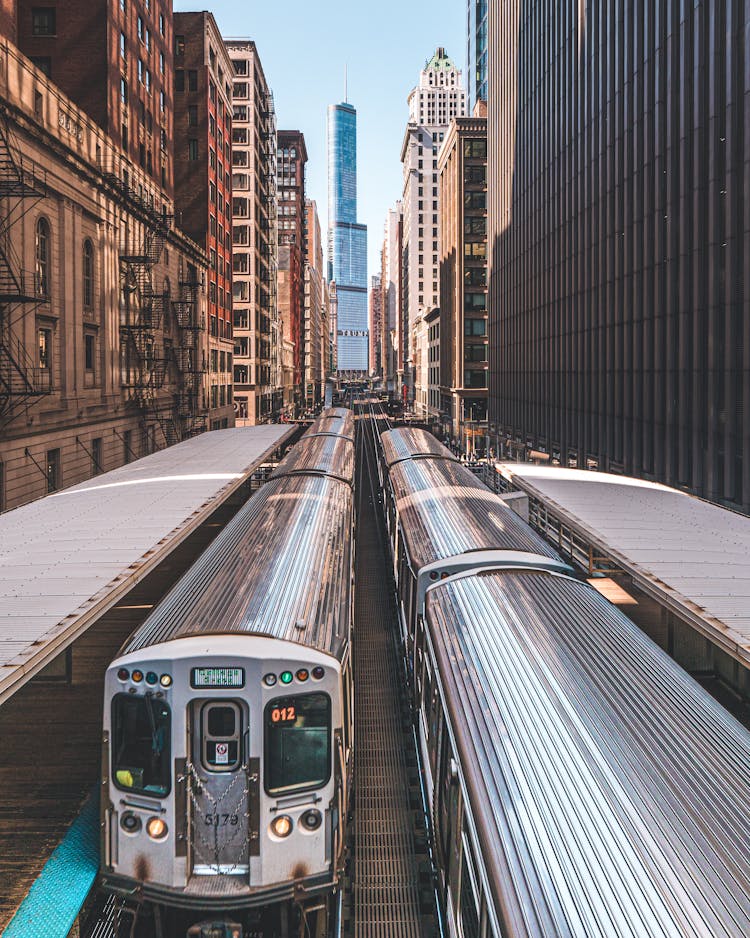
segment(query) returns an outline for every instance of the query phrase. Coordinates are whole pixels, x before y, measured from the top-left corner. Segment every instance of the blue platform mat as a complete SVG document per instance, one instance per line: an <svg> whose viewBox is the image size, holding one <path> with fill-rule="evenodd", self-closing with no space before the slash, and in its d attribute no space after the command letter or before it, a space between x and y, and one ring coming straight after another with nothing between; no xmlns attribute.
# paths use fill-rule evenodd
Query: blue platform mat
<svg viewBox="0 0 750 938"><path fill-rule="evenodd" d="M66 938L96 878L99 864L100 835L98 797L91 795L78 816L47 862L11 921L2 934L2 938L31 938L37 936L48 938Z"/></svg>

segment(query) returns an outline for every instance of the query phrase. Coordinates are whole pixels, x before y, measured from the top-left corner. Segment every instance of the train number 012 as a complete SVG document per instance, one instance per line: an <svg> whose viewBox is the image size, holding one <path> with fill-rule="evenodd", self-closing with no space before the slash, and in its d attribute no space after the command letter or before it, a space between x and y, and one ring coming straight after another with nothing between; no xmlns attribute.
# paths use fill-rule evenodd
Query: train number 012
<svg viewBox="0 0 750 938"><path fill-rule="evenodd" d="M291 723L296 722L296 709L294 705L290 705L290 706L274 708L271 712L271 719L273 723Z"/></svg>

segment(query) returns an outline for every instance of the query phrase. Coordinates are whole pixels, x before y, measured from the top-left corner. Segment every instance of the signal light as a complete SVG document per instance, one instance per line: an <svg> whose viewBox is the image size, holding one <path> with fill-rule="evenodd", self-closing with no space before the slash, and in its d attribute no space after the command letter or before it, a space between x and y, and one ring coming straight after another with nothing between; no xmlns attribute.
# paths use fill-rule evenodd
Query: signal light
<svg viewBox="0 0 750 938"><path fill-rule="evenodd" d="M168 674L162 674L160 678L160 684L166 688L172 686L172 677Z"/></svg>
<svg viewBox="0 0 750 938"><path fill-rule="evenodd" d="M143 672L139 670L134 670L131 675L131 678L134 683L140 683L143 679Z"/></svg>
<svg viewBox="0 0 750 938"><path fill-rule="evenodd" d="M161 817L153 817L148 820L146 827L147 832L150 837L155 840L162 840L167 836L168 830L166 822Z"/></svg>
<svg viewBox="0 0 750 938"><path fill-rule="evenodd" d="M291 671L283 671L280 676L281 683L287 685L291 683L293 679L293 675Z"/></svg>
<svg viewBox="0 0 750 938"><path fill-rule="evenodd" d="M271 687L277 683L277 679L276 675L272 673L269 673L264 676L263 681L266 686Z"/></svg>
<svg viewBox="0 0 750 938"><path fill-rule="evenodd" d="M312 677L316 680L321 680L325 674L325 670L322 666L318 666L312 669Z"/></svg>
<svg viewBox="0 0 750 938"><path fill-rule="evenodd" d="M158 676L155 672L149 671L146 675L146 682L150 685L156 685L159 679Z"/></svg>
<svg viewBox="0 0 750 938"><path fill-rule="evenodd" d="M299 682L304 682L308 680L309 676L309 671L306 669L299 669L296 673L296 677Z"/></svg>
<svg viewBox="0 0 750 938"><path fill-rule="evenodd" d="M124 668L120 668L117 673L117 676L120 681L126 681L130 675L128 669Z"/></svg>
<svg viewBox="0 0 750 938"><path fill-rule="evenodd" d="M278 838L285 838L292 832L293 824L291 817L284 815L280 815L271 822L271 830Z"/></svg>

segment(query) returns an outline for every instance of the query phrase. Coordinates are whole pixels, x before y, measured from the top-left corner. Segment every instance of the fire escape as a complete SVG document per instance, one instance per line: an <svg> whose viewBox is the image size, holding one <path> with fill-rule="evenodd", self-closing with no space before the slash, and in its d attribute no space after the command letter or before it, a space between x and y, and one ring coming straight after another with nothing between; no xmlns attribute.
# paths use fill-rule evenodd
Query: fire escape
<svg viewBox="0 0 750 938"><path fill-rule="evenodd" d="M22 269L21 262L13 246L12 228L36 203L46 197L46 176L12 144L7 119L3 114L0 118L0 425L7 423L15 417L20 409L39 397L50 394L52 390L51 372L45 368L37 367L28 352L22 337L27 314L47 300L45 283Z"/></svg>
<svg viewBox="0 0 750 938"><path fill-rule="evenodd" d="M194 271L189 267L186 277L181 274L179 286L180 293L178 299L171 302L172 310L180 332L180 341L174 353L178 377L177 407L182 440L196 435L207 430L207 415L200 398L202 379L206 367L200 340L201 333L205 331L205 322L201 321L198 298L201 286Z"/></svg>
<svg viewBox="0 0 750 938"><path fill-rule="evenodd" d="M276 146L276 119L273 93L269 90L265 95L264 115L266 119L267 132L265 139L261 141L262 153L262 169L264 188L265 228L270 249L267 259L267 270L261 277L263 288L266 292L269 326L270 406L269 416L272 420L279 415L283 409L282 370L282 339L278 308L277 283L278 269L277 155Z"/></svg>

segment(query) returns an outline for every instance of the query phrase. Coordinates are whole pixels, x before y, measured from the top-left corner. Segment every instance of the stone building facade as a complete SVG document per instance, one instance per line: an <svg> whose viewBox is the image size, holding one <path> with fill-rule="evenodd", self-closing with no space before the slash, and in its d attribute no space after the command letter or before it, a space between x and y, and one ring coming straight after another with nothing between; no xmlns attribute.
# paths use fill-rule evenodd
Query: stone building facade
<svg viewBox="0 0 750 938"><path fill-rule="evenodd" d="M9 42L0 42L0 189L2 196L0 231L0 510L8 509L98 474L206 429L199 370L205 354L205 298L201 288L208 270L205 252L173 227L173 207L147 172L127 158L100 127Z"/></svg>

